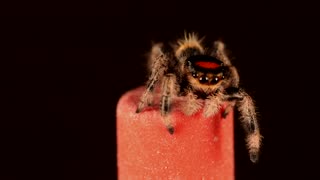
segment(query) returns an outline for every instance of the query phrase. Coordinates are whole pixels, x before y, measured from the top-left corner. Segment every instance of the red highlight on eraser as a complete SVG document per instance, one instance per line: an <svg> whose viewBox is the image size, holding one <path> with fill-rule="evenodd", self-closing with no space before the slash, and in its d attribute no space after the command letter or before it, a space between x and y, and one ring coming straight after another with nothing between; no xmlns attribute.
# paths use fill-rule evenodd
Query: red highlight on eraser
<svg viewBox="0 0 320 180"><path fill-rule="evenodd" d="M175 130L173 135L170 134L163 122L163 118L160 113L158 104L146 108L141 112L137 114L136 110L140 97L145 88L138 88L124 94L119 100L117 108L117 150L118 172L118 179L122 180L129 179L206 179L229 180L234 180L234 145L233 122L233 111L224 120L221 116L221 112L215 115L207 118L202 115L203 111L201 110L194 115L188 116L179 110L179 103L173 102L173 108L169 115L173 122Z"/></svg>

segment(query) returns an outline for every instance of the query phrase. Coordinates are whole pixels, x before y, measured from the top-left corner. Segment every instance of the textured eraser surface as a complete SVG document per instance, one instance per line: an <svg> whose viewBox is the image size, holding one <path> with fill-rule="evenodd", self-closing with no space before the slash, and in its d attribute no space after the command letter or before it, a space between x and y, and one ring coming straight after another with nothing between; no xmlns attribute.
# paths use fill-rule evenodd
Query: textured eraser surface
<svg viewBox="0 0 320 180"><path fill-rule="evenodd" d="M221 112L211 117L205 118L203 115L203 109L191 116L187 116L179 109L183 104L183 98L174 101L172 110L169 116L172 120L176 132L172 135L168 132L163 122L159 109L159 104L155 103L153 106L144 108L139 114L135 113L139 99L145 88L138 88L128 92L121 97L118 103L117 110L117 149L118 171L118 179L122 180L128 179L201 179L234 180L234 153L233 120L233 112L229 113L226 119L221 118Z"/></svg>

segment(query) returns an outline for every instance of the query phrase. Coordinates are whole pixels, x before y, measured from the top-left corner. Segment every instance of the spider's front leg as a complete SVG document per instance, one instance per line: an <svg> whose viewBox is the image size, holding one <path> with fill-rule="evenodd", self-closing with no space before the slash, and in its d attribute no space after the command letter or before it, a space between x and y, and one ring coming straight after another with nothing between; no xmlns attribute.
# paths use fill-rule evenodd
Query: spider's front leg
<svg viewBox="0 0 320 180"><path fill-rule="evenodd" d="M174 132L174 128L172 124L172 122L170 118L169 113L171 109L172 99L177 93L177 91L176 76L173 74L166 74L163 79L162 86L161 91L162 89L162 94L160 102L160 108L161 114L164 119L164 123L166 126L170 134L173 134Z"/></svg>
<svg viewBox="0 0 320 180"><path fill-rule="evenodd" d="M258 159L259 151L260 151L261 141L262 136L260 134L259 125L256 117L256 113L254 103L252 99L246 92L240 90L239 95L243 97L237 101L237 106L240 113L241 119L242 124L245 130L247 135L246 136L247 147L249 151L250 156L250 160L255 163Z"/></svg>
<svg viewBox="0 0 320 180"><path fill-rule="evenodd" d="M153 97L153 91L156 84L162 77L168 65L168 59L167 55L165 55L161 48L163 46L160 44L155 44L152 49L150 58L151 64L150 69L151 67L151 74L148 80L146 89L142 96L141 95L140 101L136 110L136 113L139 113L144 108L146 104L149 105L153 104L152 103Z"/></svg>

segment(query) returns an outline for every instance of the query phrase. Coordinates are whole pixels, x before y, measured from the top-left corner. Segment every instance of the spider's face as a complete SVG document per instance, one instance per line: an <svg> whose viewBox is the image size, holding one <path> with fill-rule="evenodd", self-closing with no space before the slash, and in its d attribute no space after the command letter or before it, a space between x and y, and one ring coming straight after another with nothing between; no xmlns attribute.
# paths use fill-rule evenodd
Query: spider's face
<svg viewBox="0 0 320 180"><path fill-rule="evenodd" d="M195 55L197 56L192 56L187 59L186 62L186 71L188 74L188 79L192 86L199 89L209 89L207 88L213 89L220 84L223 79L224 81L225 75L225 70L226 68L223 63L219 60L211 56L203 55Z"/></svg>

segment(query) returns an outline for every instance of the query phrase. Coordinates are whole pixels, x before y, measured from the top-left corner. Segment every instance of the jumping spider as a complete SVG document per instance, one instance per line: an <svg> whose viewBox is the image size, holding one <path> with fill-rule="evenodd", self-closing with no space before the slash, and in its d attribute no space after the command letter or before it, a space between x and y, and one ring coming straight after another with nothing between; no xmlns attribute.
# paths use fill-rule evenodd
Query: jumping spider
<svg viewBox="0 0 320 180"><path fill-rule="evenodd" d="M197 112L202 106L198 99L204 99L206 102L204 106L204 116L208 117L216 114L225 102L227 105L221 117L225 118L235 105L240 113L240 119L246 133L246 140L251 162L257 162L261 141L261 137L257 120L254 103L252 99L244 90L239 87L239 77L236 69L231 63L225 51L225 45L220 41L215 41L211 49L203 47L202 42L203 39L199 39L194 33L186 34L184 38L177 41L177 43L170 48L165 48L164 44L154 44L150 54L150 66L151 74L147 83L146 90L141 98L136 111L138 113L147 105L152 105L154 87L160 83L161 91L160 108L161 114L164 118L164 122L170 134L174 134L174 129L169 118L167 118L170 111L171 104L173 96L185 96L188 102L184 105L183 110L186 115L191 115Z"/></svg>

